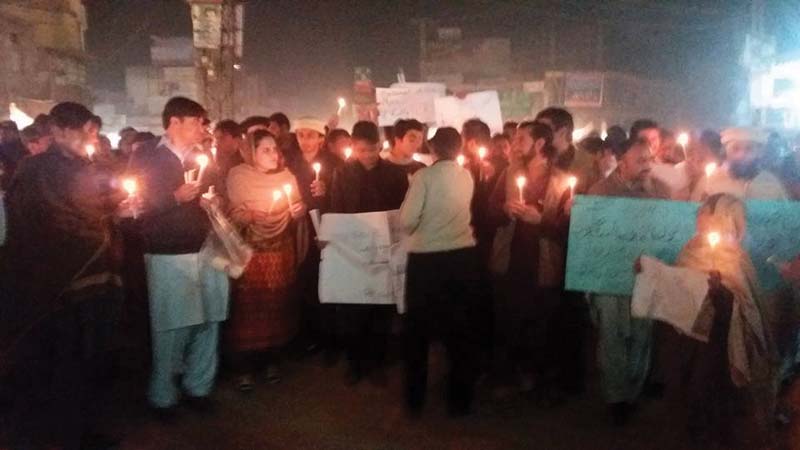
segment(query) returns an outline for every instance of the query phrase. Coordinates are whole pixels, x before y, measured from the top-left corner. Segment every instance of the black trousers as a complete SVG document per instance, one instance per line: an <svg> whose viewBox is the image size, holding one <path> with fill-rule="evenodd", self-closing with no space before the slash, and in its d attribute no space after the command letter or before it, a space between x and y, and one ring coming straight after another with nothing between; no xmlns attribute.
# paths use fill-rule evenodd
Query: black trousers
<svg viewBox="0 0 800 450"><path fill-rule="evenodd" d="M336 314L338 305L332 304L321 304L319 298L318 291L320 256L320 251L313 245L305 259L298 268L297 281L297 286L301 304L301 319L299 335L299 340L307 345L315 345L327 350L337 347L336 338Z"/></svg>
<svg viewBox="0 0 800 450"><path fill-rule="evenodd" d="M45 444L55 445L65 449L79 449L82 435L92 426L94 412L102 400L98 386L108 356L107 345L110 340L119 307L119 299L99 297L85 300L57 312L41 323L21 340L15 353L12 379L14 398L12 413L12 448L24 448Z"/></svg>
<svg viewBox="0 0 800 450"><path fill-rule="evenodd" d="M385 363L392 318L396 309L395 305L367 305L347 304L339 306L337 313L340 324L340 333L343 339L348 360L353 371L360 375L372 369L383 367Z"/></svg>
<svg viewBox="0 0 800 450"><path fill-rule="evenodd" d="M410 253L408 259L406 285L407 310L405 335L406 389L406 404L413 411L420 411L424 405L427 384L429 344L434 337L439 337L445 345L449 362L449 369L447 395L448 405L451 412L466 412L471 405L479 358L479 341L475 325L477 321L475 293L479 281L478 256L475 247L450 251L429 253Z"/></svg>

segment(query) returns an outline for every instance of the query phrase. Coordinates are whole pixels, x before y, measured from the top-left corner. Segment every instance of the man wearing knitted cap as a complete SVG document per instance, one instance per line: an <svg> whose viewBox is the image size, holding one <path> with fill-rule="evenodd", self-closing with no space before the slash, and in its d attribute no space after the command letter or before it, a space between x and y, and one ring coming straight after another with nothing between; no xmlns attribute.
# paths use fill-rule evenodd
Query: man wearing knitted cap
<svg viewBox="0 0 800 450"><path fill-rule="evenodd" d="M324 121L312 118L301 118L294 121L294 130L300 150L296 155L287 155L287 166L297 180L300 195L310 211L317 209L321 214L329 211L330 201L329 192L334 172L342 163L341 159L324 149L326 131ZM318 295L318 283L320 256L319 248L315 244L316 234L307 216L299 226L299 232L304 234L306 245L302 245L298 250L298 257L301 262L298 272L298 284L303 305L301 335L308 351L316 350L321 344L327 350L333 346L333 312L335 307L331 305L320 305ZM314 168L317 163L320 170L318 177Z"/></svg>
<svg viewBox="0 0 800 450"><path fill-rule="evenodd" d="M109 217L118 203L127 197L103 183L84 148L90 141L90 124L93 114L83 105L68 102L58 104L51 110L53 142L45 152L23 159L8 190L8 231L7 252L0 274L0 372L11 366L14 401L11 448L78 448L87 444L87 414L95 409L87 403L98 395L94 390L99 364L105 354L121 299L120 279L114 270Z"/></svg>
<svg viewBox="0 0 800 450"><path fill-rule="evenodd" d="M760 130L751 128L728 128L721 133L721 140L725 150L726 161L723 166L699 182L692 194L691 199L695 201L701 201L710 196L719 193L729 193L741 199L789 199L788 194L778 177L766 170L762 169L761 164L767 139L766 133Z"/></svg>

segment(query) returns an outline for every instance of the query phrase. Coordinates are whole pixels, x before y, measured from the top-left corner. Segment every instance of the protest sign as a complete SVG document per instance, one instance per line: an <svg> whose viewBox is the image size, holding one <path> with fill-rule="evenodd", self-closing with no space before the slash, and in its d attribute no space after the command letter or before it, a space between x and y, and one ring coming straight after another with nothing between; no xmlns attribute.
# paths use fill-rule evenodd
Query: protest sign
<svg viewBox="0 0 800 450"><path fill-rule="evenodd" d="M434 102L436 98L444 96L446 88L443 84L435 83L395 83L389 88L376 88L376 95L379 113L379 126L390 126L400 119L415 118L424 123L434 123L436 119Z"/></svg>
<svg viewBox="0 0 800 450"><path fill-rule="evenodd" d="M319 294L321 303L362 304L397 304L399 312L403 312L406 255L403 235L396 211L355 214L323 214L320 227L319 240L328 243L323 250L320 268Z"/></svg>
<svg viewBox="0 0 800 450"><path fill-rule="evenodd" d="M570 290L619 295L630 295L634 285L633 263L638 256L645 254L672 264L685 243L695 234L695 219L698 203L606 197L578 196L572 212L567 263L566 287ZM800 203L780 201L753 201L747 201L747 215L748 227L745 245L758 272L760 284L766 290L778 289L783 283L775 267L766 261L771 255L786 260L800 253L800 241L796 237L800 231Z"/></svg>
<svg viewBox="0 0 800 450"><path fill-rule="evenodd" d="M484 91L467 94L463 99L453 96L435 98L436 125L440 127L450 126L460 130L464 122L470 119L477 118L485 122L493 132L502 132L503 123L499 97L497 91Z"/></svg>

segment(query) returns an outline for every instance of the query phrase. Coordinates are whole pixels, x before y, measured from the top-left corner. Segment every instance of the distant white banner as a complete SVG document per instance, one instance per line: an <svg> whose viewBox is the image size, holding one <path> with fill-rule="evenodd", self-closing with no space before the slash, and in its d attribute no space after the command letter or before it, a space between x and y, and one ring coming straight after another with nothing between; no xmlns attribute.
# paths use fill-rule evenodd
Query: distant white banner
<svg viewBox="0 0 800 450"><path fill-rule="evenodd" d="M391 126L399 119L406 119L413 118L425 123L434 123L436 119L434 102L436 98L444 96L446 88L443 84L435 83L395 83L389 88L376 88L376 96L378 105L380 126Z"/></svg>
<svg viewBox="0 0 800 450"><path fill-rule="evenodd" d="M451 126L460 130L463 123L469 119L478 118L488 124L492 132L502 132L503 124L499 98L497 91L484 91L467 94L463 99L453 96L442 97L435 100L436 122L437 126Z"/></svg>

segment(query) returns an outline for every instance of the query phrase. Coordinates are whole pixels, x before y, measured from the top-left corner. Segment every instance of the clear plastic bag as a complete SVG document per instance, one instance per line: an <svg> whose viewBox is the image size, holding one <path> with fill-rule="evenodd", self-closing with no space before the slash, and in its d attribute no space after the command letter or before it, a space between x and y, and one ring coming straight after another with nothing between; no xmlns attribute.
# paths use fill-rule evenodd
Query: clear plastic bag
<svg viewBox="0 0 800 450"><path fill-rule="evenodd" d="M212 225L213 231L206 240L200 254L207 258L215 269L227 273L229 277L236 279L240 277L253 255L253 249L247 244L233 225L222 212L217 203L209 199L201 203L206 211Z"/></svg>

